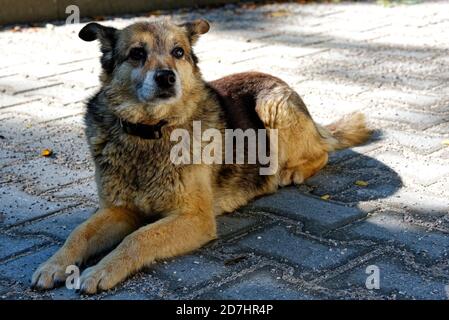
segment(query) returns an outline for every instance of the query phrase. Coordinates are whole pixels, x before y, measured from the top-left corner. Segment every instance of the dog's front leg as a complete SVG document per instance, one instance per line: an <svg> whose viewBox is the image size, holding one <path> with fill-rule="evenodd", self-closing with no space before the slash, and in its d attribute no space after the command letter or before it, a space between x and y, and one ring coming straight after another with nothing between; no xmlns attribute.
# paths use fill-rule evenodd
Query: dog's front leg
<svg viewBox="0 0 449 320"><path fill-rule="evenodd" d="M159 259L167 258L186 253L198 248L216 237L216 228L215 217L213 213L211 203L205 207L201 207L191 210L172 214L154 223L141 228L136 231L125 238L120 245L96 265L85 270L81 277L81 292L91 294L112 288L131 274Z"/></svg>
<svg viewBox="0 0 449 320"><path fill-rule="evenodd" d="M91 256L118 243L127 235L137 229L141 224L139 216L133 212L124 208L108 208L98 210L95 214L74 230L60 249L46 262L41 265L35 272L32 277L32 286L38 289L49 289L63 282L66 278L66 268L70 265L79 265Z"/></svg>

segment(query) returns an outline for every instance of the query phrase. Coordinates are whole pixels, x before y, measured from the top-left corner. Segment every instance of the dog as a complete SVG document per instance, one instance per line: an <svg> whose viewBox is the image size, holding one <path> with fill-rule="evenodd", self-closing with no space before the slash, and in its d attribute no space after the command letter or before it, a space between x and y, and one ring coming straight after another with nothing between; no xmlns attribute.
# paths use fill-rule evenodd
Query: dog
<svg viewBox="0 0 449 320"><path fill-rule="evenodd" d="M281 186L301 183L325 166L330 152L358 145L368 140L371 132L362 113L351 114L325 127L314 122L300 96L282 80L272 75L254 72L235 74L210 82L203 80L193 48L199 37L209 31L210 25L206 20L201 19L179 25L168 21L138 22L121 30L91 22L78 33L81 39L87 41L99 40L101 47L101 88L88 102L85 117L86 135L95 166L96 180L100 202L98 211L73 231L61 248L35 271L31 281L35 289L50 289L65 281L67 266L82 265L87 259L108 249L116 247L95 265L84 270L80 278L80 291L88 295L112 288L132 274L156 261L184 254L199 248L217 237L216 218L220 214L232 212L257 197L275 192ZM177 128L192 134L194 121L201 121L202 130L215 129L222 134L228 129L245 129L266 130L270 133L270 147L276 155L277 167L272 174L260 175L261 163L188 163L174 164L170 156L174 144L170 137ZM276 132L276 149L271 142L271 135ZM160 218L151 222L157 214Z"/></svg>

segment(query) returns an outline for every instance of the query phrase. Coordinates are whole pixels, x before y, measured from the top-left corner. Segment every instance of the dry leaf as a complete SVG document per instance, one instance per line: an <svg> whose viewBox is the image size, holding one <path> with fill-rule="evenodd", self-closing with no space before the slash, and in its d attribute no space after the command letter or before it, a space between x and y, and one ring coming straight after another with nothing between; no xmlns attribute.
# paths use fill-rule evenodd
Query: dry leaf
<svg viewBox="0 0 449 320"><path fill-rule="evenodd" d="M255 9L257 8L257 4L255 3L247 3L240 6L244 9Z"/></svg>
<svg viewBox="0 0 449 320"><path fill-rule="evenodd" d="M53 152L51 149L44 149L43 151L42 149L41 155L44 157L48 157L52 156Z"/></svg>
<svg viewBox="0 0 449 320"><path fill-rule="evenodd" d="M151 17L152 16L159 16L163 13L162 12L161 10L154 10L156 11L151 11L147 13L147 16Z"/></svg>
<svg viewBox="0 0 449 320"><path fill-rule="evenodd" d="M356 182L355 180L355 185L359 186L364 187L368 186L368 182L361 180L357 180Z"/></svg>
<svg viewBox="0 0 449 320"><path fill-rule="evenodd" d="M275 18L289 16L291 13L289 11L285 10L280 10L276 11L270 12L266 14L269 17L273 17Z"/></svg>
<svg viewBox="0 0 449 320"><path fill-rule="evenodd" d="M443 144L447 146L449 146L449 139L445 140L443 140L442 143Z"/></svg>
<svg viewBox="0 0 449 320"><path fill-rule="evenodd" d="M330 199L330 195L326 194L320 197L322 200L329 200Z"/></svg>

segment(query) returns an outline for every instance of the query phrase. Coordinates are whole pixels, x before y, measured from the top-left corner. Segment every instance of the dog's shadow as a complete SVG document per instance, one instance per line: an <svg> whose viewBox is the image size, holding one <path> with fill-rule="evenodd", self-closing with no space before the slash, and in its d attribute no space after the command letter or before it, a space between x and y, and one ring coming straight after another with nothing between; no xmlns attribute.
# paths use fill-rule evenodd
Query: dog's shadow
<svg viewBox="0 0 449 320"><path fill-rule="evenodd" d="M355 205L364 202L378 200L389 197L396 193L403 185L402 179L394 170L384 163L372 157L356 151L359 150L369 153L383 153L377 150L382 147L382 133L376 130L370 142L365 145L352 149L348 149L333 153L329 156L329 164L314 176L306 180L304 184L299 189L316 196L328 198L340 202Z"/></svg>
<svg viewBox="0 0 449 320"><path fill-rule="evenodd" d="M305 181L300 185L281 188L278 192L286 192L282 190L289 190L290 196L294 197L294 193L290 191L295 188L298 194L305 194L322 198L322 200L331 200L345 204L349 204L355 206L360 203L388 198L397 192L403 185L401 177L394 170L384 163L366 154L374 154L382 153L381 149L384 142L384 138L381 130L376 130L369 141L365 144L354 148L335 152L330 154L328 164L315 175ZM302 210L299 206L298 210ZM267 197L262 197L259 200Z"/></svg>

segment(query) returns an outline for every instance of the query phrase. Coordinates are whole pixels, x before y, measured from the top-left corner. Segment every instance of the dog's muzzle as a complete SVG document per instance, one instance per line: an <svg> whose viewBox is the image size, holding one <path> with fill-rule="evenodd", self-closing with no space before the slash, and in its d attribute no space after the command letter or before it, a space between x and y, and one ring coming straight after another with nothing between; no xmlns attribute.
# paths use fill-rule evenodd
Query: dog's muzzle
<svg viewBox="0 0 449 320"><path fill-rule="evenodd" d="M173 71L169 70L157 70L154 76L154 80L158 88L158 91L156 96L159 98L168 98L172 97L177 93L175 93L176 75Z"/></svg>
<svg viewBox="0 0 449 320"><path fill-rule="evenodd" d="M158 69L160 70L149 71L137 84L137 95L139 99L143 102L147 102L156 99L168 99L177 96L177 88L179 91L179 81L175 72L171 70L167 69Z"/></svg>

